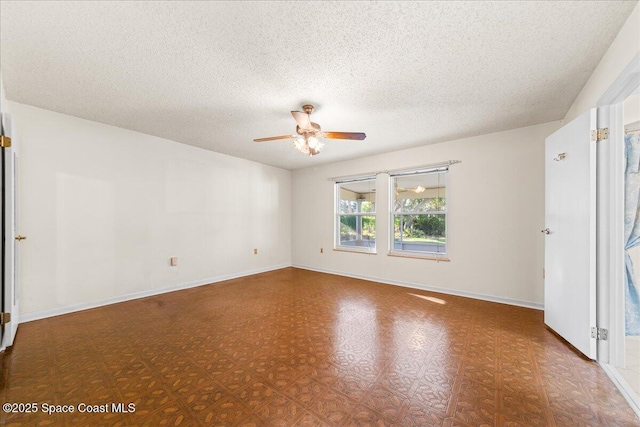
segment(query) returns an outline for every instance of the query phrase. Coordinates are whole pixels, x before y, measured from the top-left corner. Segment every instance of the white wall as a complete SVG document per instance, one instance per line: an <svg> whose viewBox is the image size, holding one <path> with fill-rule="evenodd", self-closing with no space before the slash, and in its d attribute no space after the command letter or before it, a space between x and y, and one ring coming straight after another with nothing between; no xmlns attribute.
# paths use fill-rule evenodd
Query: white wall
<svg viewBox="0 0 640 427"><path fill-rule="evenodd" d="M544 240L540 230L544 228L544 139L560 127L559 121L539 125L432 145L349 161L293 171L292 218L292 261L295 266L370 278L384 282L440 288L446 292L479 296L537 307L543 303L543 281L542 277ZM448 255L452 262L443 262L387 256L389 242L387 217L384 210L389 204L388 175L378 175L377 190L377 255L333 251L333 183L327 179L332 177L430 164L448 160L463 161L450 168L448 195Z"/></svg>
<svg viewBox="0 0 640 427"><path fill-rule="evenodd" d="M625 126L640 120L640 93L634 93L628 97L623 103L623 122Z"/></svg>
<svg viewBox="0 0 640 427"><path fill-rule="evenodd" d="M28 237L21 249L22 300L21 312L29 319L99 303L125 299L136 293L152 293L290 265L290 239L291 172L147 135L16 103L8 103L21 139L19 166L20 233ZM179 258L178 267L170 267L169 260L173 255Z"/></svg>
<svg viewBox="0 0 640 427"><path fill-rule="evenodd" d="M6 101L5 91L4 89L1 71L0 73L0 111L4 111L4 104Z"/></svg>
<svg viewBox="0 0 640 427"><path fill-rule="evenodd" d="M566 124L587 110L597 106L597 102L600 98L608 89L632 59L640 50L640 2L632 12L624 25L612 43L578 96L575 100L565 116L564 121Z"/></svg>

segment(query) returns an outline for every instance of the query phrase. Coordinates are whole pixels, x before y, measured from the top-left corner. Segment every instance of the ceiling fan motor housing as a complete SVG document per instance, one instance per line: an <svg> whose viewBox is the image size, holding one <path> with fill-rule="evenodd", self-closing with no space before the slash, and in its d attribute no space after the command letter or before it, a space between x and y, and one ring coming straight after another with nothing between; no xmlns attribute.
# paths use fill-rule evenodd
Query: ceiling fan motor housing
<svg viewBox="0 0 640 427"><path fill-rule="evenodd" d="M303 129L296 125L296 132L300 135L307 133L317 134L322 131L320 125L316 123L310 122L312 129Z"/></svg>

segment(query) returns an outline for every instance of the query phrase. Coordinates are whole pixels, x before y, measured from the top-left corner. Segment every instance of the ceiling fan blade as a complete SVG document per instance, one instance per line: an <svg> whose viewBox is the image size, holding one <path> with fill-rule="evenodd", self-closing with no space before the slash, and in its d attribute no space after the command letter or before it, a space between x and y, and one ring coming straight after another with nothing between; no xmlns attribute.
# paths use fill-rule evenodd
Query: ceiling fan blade
<svg viewBox="0 0 640 427"><path fill-rule="evenodd" d="M363 140L367 137L365 133L357 132L335 132L329 131L324 133L324 137L331 139L338 139L359 140Z"/></svg>
<svg viewBox="0 0 640 427"><path fill-rule="evenodd" d="M281 135L283 136L279 136L263 138L254 139L254 142L265 142L269 141L287 139L293 138L296 136L292 135Z"/></svg>
<svg viewBox="0 0 640 427"><path fill-rule="evenodd" d="M313 130L313 128L311 124L309 114L305 113L306 112L295 111L291 111L291 113L296 121L297 124L300 129L305 130Z"/></svg>

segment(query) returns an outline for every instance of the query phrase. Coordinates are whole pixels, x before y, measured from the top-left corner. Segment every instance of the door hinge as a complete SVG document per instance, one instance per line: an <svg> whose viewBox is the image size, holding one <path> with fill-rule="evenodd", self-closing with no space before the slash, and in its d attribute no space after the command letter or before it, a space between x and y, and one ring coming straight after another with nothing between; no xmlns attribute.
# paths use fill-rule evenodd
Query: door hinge
<svg viewBox="0 0 640 427"><path fill-rule="evenodd" d="M592 327L591 330L591 337L596 339L599 340L607 340L608 338L608 330L603 328Z"/></svg>
<svg viewBox="0 0 640 427"><path fill-rule="evenodd" d="M11 313L6 313L2 312L4 313L0 313L0 326L2 326L10 322L11 320Z"/></svg>
<svg viewBox="0 0 640 427"><path fill-rule="evenodd" d="M0 147L5 148L7 148L11 147L11 138L7 136L1 135L0 136Z"/></svg>
<svg viewBox="0 0 640 427"><path fill-rule="evenodd" d="M594 142L598 142L609 138L609 129L607 128L599 128L596 130L592 130L591 133L591 140Z"/></svg>

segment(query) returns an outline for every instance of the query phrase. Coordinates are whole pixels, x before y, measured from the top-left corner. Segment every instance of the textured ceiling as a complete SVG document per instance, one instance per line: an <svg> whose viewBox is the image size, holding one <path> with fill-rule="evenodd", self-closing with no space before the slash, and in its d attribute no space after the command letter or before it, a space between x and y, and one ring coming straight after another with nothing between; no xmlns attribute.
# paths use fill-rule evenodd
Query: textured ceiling
<svg viewBox="0 0 640 427"><path fill-rule="evenodd" d="M561 119L572 103L637 2L594 1L538 2L149 2L0 2L0 63L8 99L288 169L294 169ZM321 154L311 159L294 150L289 141L254 144L254 138L294 133L295 123L289 112L308 102L317 106L313 119L326 130L367 132L366 141L329 140Z"/></svg>

